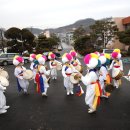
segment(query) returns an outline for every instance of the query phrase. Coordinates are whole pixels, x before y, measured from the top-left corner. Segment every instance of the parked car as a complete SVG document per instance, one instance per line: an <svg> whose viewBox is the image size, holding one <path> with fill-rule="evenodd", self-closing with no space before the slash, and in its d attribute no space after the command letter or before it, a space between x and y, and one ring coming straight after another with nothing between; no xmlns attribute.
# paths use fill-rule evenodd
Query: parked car
<svg viewBox="0 0 130 130"><path fill-rule="evenodd" d="M106 53L111 54L112 53L114 49L103 49L103 53Z"/></svg>
<svg viewBox="0 0 130 130"><path fill-rule="evenodd" d="M13 64L13 60L14 56L19 55L18 53L1 53L0 56L0 64L5 66L9 64ZM29 61L29 57L23 57L24 59L24 63L28 63Z"/></svg>

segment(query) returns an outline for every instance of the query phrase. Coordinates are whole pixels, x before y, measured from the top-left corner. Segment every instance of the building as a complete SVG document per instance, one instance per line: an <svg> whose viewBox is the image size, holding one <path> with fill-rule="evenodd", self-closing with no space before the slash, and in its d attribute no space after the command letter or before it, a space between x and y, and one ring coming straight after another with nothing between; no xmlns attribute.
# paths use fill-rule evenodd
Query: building
<svg viewBox="0 0 130 130"><path fill-rule="evenodd" d="M58 38L59 38L61 43L66 43L72 45L74 43L73 36L73 31L67 31L69 32L59 33L56 34Z"/></svg>
<svg viewBox="0 0 130 130"><path fill-rule="evenodd" d="M129 17L123 18L122 21L123 26L125 30L130 29L130 15Z"/></svg>
<svg viewBox="0 0 130 130"><path fill-rule="evenodd" d="M122 21L124 17L114 17L113 19L112 17L113 23L114 21L117 26L119 30L120 31L124 31L125 29L122 23Z"/></svg>
<svg viewBox="0 0 130 130"><path fill-rule="evenodd" d="M117 26L119 30L120 31L124 31L128 29L130 29L130 16L128 17L118 17L112 18L112 22L113 20ZM110 41L108 43L106 46L106 48L111 49L118 48L122 50L128 50L128 47L130 47L120 42L117 36L115 37Z"/></svg>

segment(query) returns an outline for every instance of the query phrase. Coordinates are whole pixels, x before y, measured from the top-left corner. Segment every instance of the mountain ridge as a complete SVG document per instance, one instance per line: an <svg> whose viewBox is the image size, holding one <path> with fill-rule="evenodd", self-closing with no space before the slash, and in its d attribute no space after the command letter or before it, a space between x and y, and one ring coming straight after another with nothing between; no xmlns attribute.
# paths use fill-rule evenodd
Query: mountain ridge
<svg viewBox="0 0 130 130"><path fill-rule="evenodd" d="M85 30L89 32L90 31L89 26L94 24L95 22L95 20L91 18L87 18L85 19L81 19L77 21L72 24L66 25L61 27L55 28L42 29L38 28L26 28L29 30L34 34L38 34L37 35L48 30L51 32L49 33L64 33L70 31L72 31L75 27L75 29L81 26L82 26L86 29Z"/></svg>

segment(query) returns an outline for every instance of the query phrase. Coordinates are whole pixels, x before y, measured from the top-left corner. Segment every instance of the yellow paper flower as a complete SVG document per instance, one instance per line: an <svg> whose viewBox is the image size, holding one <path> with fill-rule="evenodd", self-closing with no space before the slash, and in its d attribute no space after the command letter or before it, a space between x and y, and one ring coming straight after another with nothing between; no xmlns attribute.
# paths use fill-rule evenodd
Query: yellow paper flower
<svg viewBox="0 0 130 130"><path fill-rule="evenodd" d="M50 52L49 52L48 56L49 56L54 53Z"/></svg>
<svg viewBox="0 0 130 130"><path fill-rule="evenodd" d="M91 55L91 58L95 58L98 59L99 57L97 54L93 53L89 54Z"/></svg>
<svg viewBox="0 0 130 130"><path fill-rule="evenodd" d="M38 58L42 56L43 55L39 54L37 55L36 56L37 61L38 59Z"/></svg>
<svg viewBox="0 0 130 130"><path fill-rule="evenodd" d="M114 52L120 53L120 49L114 49Z"/></svg>
<svg viewBox="0 0 130 130"><path fill-rule="evenodd" d="M107 59L110 59L111 58L110 54L106 53L104 54Z"/></svg>
<svg viewBox="0 0 130 130"><path fill-rule="evenodd" d="M15 55L13 59L15 59L20 56L16 55Z"/></svg>
<svg viewBox="0 0 130 130"><path fill-rule="evenodd" d="M68 53L64 53L62 57L62 58L66 57L66 54Z"/></svg>

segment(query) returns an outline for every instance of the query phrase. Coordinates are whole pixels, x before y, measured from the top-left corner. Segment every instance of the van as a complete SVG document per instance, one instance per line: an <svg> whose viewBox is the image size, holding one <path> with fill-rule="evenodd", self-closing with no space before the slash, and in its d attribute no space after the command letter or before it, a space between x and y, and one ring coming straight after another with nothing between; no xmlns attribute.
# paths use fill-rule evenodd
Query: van
<svg viewBox="0 0 130 130"><path fill-rule="evenodd" d="M5 66L9 64L13 64L13 60L14 56L19 55L18 53L1 53L0 56L0 65L4 65ZM29 58L27 57L23 57L24 59L24 63L25 63L29 62Z"/></svg>

